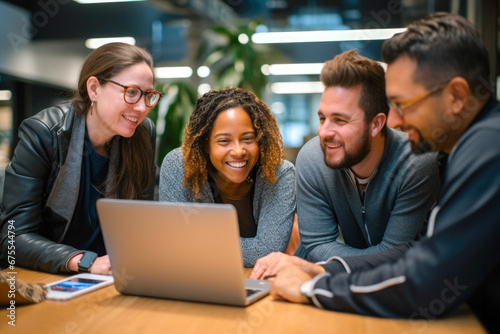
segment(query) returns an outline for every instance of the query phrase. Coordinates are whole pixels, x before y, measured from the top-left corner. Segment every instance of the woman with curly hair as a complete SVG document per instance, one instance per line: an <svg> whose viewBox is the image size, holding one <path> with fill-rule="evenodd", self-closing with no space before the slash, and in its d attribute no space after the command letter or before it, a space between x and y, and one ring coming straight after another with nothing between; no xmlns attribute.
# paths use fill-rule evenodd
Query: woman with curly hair
<svg viewBox="0 0 500 334"><path fill-rule="evenodd" d="M257 259L272 252L285 251L291 234L295 210L295 169L292 163L284 160L283 145L280 133L275 119L266 104L249 91L234 87L216 91L210 91L198 99L185 132L185 139L181 148L171 151L165 158L162 164L160 176L160 201L181 202L225 203L234 205L237 211L240 232L243 262L246 267L252 267Z"/></svg>

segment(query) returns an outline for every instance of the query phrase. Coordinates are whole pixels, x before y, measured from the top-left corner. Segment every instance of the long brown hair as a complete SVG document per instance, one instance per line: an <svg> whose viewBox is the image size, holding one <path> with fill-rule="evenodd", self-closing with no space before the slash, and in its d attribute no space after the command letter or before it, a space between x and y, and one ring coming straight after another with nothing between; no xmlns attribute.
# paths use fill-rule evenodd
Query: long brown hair
<svg viewBox="0 0 500 334"><path fill-rule="evenodd" d="M219 113L225 110L239 106L250 116L256 133L256 139L259 149L260 176L270 183L276 182L275 169L284 161L284 155L282 138L275 118L266 104L249 91L243 89L231 87L217 91L210 91L199 98L185 130L185 139L181 148L184 162L184 176L183 185L191 189L196 198L200 198L203 185L207 181L210 161L208 151L209 136L214 125L215 120Z"/></svg>
<svg viewBox="0 0 500 334"><path fill-rule="evenodd" d="M151 168L153 156L150 136L144 125L140 124L133 135L129 138L120 138L118 161L114 162L117 167L117 171L111 178L106 180L110 190L106 193L107 197L130 199L139 199L144 198L143 194L152 181L153 177ZM131 66L140 63L146 63L151 69L154 75L153 59L147 51L139 47L123 43L109 43L93 51L84 61L80 74L77 87L71 101L75 107L77 112L85 116L91 107L91 102L87 90L87 80L94 75L102 84L107 84L104 80L112 77Z"/></svg>

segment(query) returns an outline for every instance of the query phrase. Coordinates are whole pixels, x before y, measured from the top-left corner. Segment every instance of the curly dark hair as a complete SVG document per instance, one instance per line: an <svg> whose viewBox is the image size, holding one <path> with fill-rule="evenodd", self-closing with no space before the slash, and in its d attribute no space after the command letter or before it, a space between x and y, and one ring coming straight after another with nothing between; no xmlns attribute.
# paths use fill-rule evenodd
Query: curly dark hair
<svg viewBox="0 0 500 334"><path fill-rule="evenodd" d="M240 88L231 87L217 91L211 90L198 99L185 130L185 138L181 148L184 164L184 175L183 186L191 189L196 198L200 198L203 186L207 180L210 163L208 149L209 137L214 125L215 120L219 113L231 108L240 107L249 115L256 133L256 140L260 153L258 164L260 165L260 177L271 183L276 182L275 169L284 161L283 141L275 117L271 112L267 105L251 92Z"/></svg>

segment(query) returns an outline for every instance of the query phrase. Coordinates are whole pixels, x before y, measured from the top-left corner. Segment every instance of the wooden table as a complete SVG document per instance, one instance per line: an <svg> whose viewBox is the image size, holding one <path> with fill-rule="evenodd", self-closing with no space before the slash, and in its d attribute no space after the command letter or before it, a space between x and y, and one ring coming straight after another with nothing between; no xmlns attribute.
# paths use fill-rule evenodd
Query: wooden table
<svg viewBox="0 0 500 334"><path fill-rule="evenodd" d="M312 306L275 301L269 296L245 308L141 297L125 296L119 294L113 285L69 301L55 301L47 300L41 303L16 307L16 327L8 325L8 312L5 307L0 310L0 333L52 334L101 333L215 333L219 334L288 333L385 333L485 333L484 329L471 311L465 305L444 319L434 320L384 319L322 310ZM31 283L39 282L48 283L63 278L59 276L17 268L16 279ZM246 276L252 271L246 268Z"/></svg>

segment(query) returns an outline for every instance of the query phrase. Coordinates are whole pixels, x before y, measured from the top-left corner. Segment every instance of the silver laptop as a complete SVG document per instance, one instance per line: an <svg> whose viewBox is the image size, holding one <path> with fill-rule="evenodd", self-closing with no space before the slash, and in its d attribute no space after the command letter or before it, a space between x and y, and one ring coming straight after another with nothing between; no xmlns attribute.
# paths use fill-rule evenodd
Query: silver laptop
<svg viewBox="0 0 500 334"><path fill-rule="evenodd" d="M271 283L267 281L245 279L241 254L236 210L233 206L225 204L173 203L146 201L107 199L99 199L96 204L106 249L109 256L116 288L120 293L124 294L213 303L245 306L267 295Z"/></svg>

